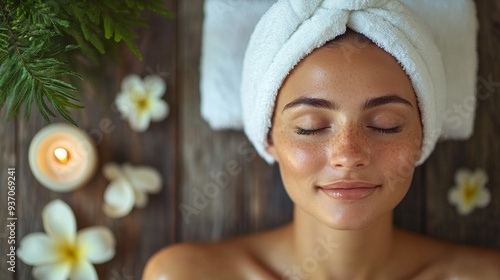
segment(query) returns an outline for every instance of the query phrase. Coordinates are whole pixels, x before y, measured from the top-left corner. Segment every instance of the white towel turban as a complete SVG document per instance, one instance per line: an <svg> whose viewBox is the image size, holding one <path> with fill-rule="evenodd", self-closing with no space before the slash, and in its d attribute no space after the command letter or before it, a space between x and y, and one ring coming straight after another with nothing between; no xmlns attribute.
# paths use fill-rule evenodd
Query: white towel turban
<svg viewBox="0 0 500 280"><path fill-rule="evenodd" d="M264 14L257 24L248 44L242 69L241 60L236 56L232 58L237 67L232 67L230 55L236 50L241 50L242 46L226 44L233 51L219 50L226 60L220 54L218 68L222 62L224 71L212 71L215 59L206 43L217 39L208 40L214 33L210 33L210 17L206 17L204 29L204 52L202 60L202 115L215 128L238 128L243 124L245 132L261 156L271 164L274 160L266 151L267 137L278 90L291 69L305 56L328 41L342 34L349 28L364 35L397 59L410 78L417 96L423 124L423 152L418 164L423 163L432 151L439 137L461 139L471 136L475 109L467 110L460 120L449 109L458 104L464 104L464 100L470 105L475 106L475 88L477 64L476 42L477 23L473 1L467 0L444 0L447 4L432 0L403 0L408 6L395 0L280 0ZM230 72L238 82L241 77L241 117L235 114L230 118L223 116L224 107L240 109L239 104L233 104L227 96L238 96L237 90L227 91L213 89L214 80L220 85L221 77L227 78ZM226 25L226 29L238 34L237 28L244 20L242 13L252 5L253 1L233 0L232 12L228 11L229 18L237 17L239 23ZM207 0L205 7L206 11L218 0ZM258 10L269 4L269 0L262 0ZM241 41L246 45L245 34L240 32ZM441 59L440 50L445 61L446 73ZM254 12L249 21L256 21ZM219 24L218 34L224 34ZM451 14L443 14L444 10ZM212 98L216 96L225 98Z"/></svg>

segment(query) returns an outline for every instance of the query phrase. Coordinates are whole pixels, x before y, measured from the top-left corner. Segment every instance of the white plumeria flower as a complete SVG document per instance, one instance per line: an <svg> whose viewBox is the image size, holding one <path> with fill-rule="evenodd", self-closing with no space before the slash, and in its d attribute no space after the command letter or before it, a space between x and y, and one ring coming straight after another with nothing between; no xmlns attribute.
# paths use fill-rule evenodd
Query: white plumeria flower
<svg viewBox="0 0 500 280"><path fill-rule="evenodd" d="M67 279L76 280L89 280L98 279L96 271L92 264L97 264L106 262L113 258L115 254L115 239L112 233L108 228L100 226L89 227L81 230L77 233L75 217L73 212L67 204L60 200L54 200L47 204L42 211L43 226L46 234L41 232L31 233L27 235L21 240L20 245L17 251L19 258L25 263L29 265L35 266L32 271L33 278L41 280L63 280Z"/></svg>
<svg viewBox="0 0 500 280"><path fill-rule="evenodd" d="M455 185L448 193L448 201L456 206L457 210L460 215L466 215L471 213L475 207L486 207L489 203L491 199L491 195L489 191L485 186L488 181L488 177L485 171L481 169L477 169L474 173L466 169L459 169L455 175Z"/></svg>
<svg viewBox="0 0 500 280"><path fill-rule="evenodd" d="M168 104L161 98L164 94L166 89L166 85L163 79L156 75L146 76L143 81L139 76L132 74L123 79L120 92L116 98L115 103L123 118L127 118L131 126L135 131L144 132L149 126L150 121L160 121L166 118L169 112Z"/></svg>
<svg viewBox="0 0 500 280"><path fill-rule="evenodd" d="M103 170L104 176L111 181L104 194L104 201L103 210L106 215L112 218L118 218L126 216L132 209L134 205L139 208L143 208L147 205L148 199L147 193L158 193L162 187L162 179L158 171L150 167L144 166L133 167L129 164L124 164L120 167L115 163L108 163Z"/></svg>

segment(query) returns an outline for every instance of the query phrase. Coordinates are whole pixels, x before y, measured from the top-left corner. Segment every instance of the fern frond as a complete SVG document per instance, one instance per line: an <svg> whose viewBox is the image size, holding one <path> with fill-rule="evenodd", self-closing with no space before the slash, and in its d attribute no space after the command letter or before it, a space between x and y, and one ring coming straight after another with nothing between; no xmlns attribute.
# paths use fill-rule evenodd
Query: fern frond
<svg viewBox="0 0 500 280"><path fill-rule="evenodd" d="M77 89L73 86L63 81L63 78L71 76L81 78L80 75L67 69L66 64L54 58L48 57L30 60L29 57L40 55L42 48L38 47L31 47L27 49L20 47L12 46L10 51L12 56L3 61L0 67L4 69L9 69L9 75L3 75L0 79L0 92L5 93L10 90L13 94L9 95L7 103L7 117L10 118L19 115L21 109L24 109L26 117L29 117L34 99L42 116L47 122L51 122L49 116L56 116L45 102L46 98L53 106L68 122L74 123L68 112L67 107L76 108L84 108L76 104L70 102L70 100L79 102L78 98L73 94ZM14 79L11 77L18 77Z"/></svg>
<svg viewBox="0 0 500 280"><path fill-rule="evenodd" d="M172 18L174 15L174 13L165 9L164 7L165 5L165 1L161 0L137 0L139 1L135 1L134 0L141 9L149 10L164 16L168 18Z"/></svg>
<svg viewBox="0 0 500 280"><path fill-rule="evenodd" d="M7 118L17 117L23 109L28 119L34 103L37 107L40 114L47 122L58 113L71 123L75 124L71 117L70 109L82 109L79 99L75 95L78 90L74 85L68 82L76 78L81 80L81 75L71 70L67 61L71 61L73 52L79 51L96 64L101 56L111 49L109 43L124 42L140 60L142 57L135 43L138 36L135 30L139 27L147 27L147 18L145 12L149 10L170 17L172 13L162 8L165 3L161 0L124 0L47 1L41 0L0 0L0 61L0 109L6 106Z"/></svg>
<svg viewBox="0 0 500 280"><path fill-rule="evenodd" d="M3 53L7 51L8 45L8 41L9 37L7 33L7 29L3 27L0 27L0 53Z"/></svg>

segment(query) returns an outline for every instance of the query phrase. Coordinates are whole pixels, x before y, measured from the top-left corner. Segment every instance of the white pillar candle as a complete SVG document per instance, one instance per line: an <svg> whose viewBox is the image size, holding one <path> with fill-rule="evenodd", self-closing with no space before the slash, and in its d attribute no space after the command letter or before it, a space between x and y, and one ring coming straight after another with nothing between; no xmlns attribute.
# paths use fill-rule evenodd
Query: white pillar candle
<svg viewBox="0 0 500 280"><path fill-rule="evenodd" d="M83 131L71 125L64 123L55 123L47 126L40 130L33 138L30 144L29 151L29 162L30 168L34 176L42 185L54 191L63 192L71 191L80 187L90 180L95 171L97 163L97 156L95 147L91 138Z"/></svg>

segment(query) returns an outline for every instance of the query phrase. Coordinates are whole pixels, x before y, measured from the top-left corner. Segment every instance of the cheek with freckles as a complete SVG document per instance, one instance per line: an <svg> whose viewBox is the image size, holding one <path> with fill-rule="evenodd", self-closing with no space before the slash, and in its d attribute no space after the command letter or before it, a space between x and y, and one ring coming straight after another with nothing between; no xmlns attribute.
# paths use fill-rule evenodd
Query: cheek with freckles
<svg viewBox="0 0 500 280"><path fill-rule="evenodd" d="M421 138L418 130L413 134L411 136L396 143L392 143L384 145L379 153L380 156L375 157L379 170L380 170L386 185L398 188L408 188L411 182L415 168L416 163L420 159L421 153Z"/></svg>
<svg viewBox="0 0 500 280"><path fill-rule="evenodd" d="M324 147L318 147L307 143L294 141L290 139L290 133L285 133L277 128L272 134L275 150L275 156L278 163L279 163L281 175L284 185L293 200L293 192L304 190L307 185L313 181L317 174L327 163L326 153Z"/></svg>

